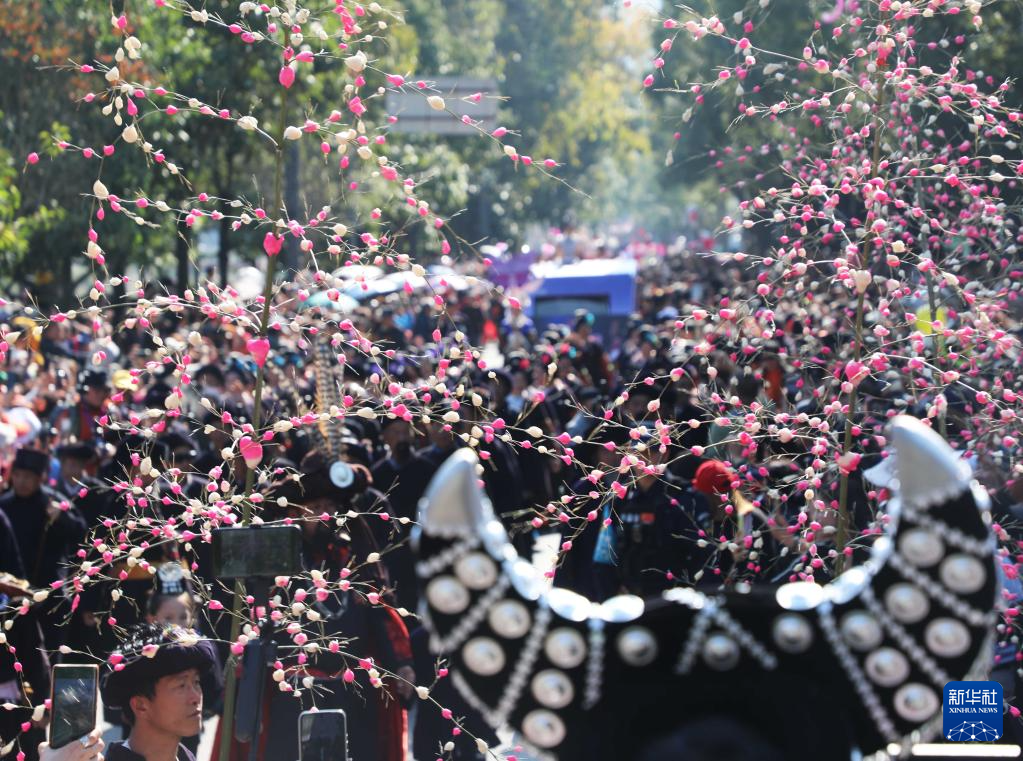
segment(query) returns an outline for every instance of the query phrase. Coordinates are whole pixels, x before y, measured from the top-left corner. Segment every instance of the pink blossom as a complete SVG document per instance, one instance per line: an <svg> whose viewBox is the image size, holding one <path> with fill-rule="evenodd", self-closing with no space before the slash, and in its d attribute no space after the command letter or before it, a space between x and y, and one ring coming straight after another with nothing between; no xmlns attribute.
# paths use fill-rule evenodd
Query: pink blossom
<svg viewBox="0 0 1023 761"><path fill-rule="evenodd" d="M263 245L265 251L268 256L271 257L278 255L283 245L283 235L277 235L271 232L267 232L264 238Z"/></svg>
<svg viewBox="0 0 1023 761"><path fill-rule="evenodd" d="M367 110L360 97L356 96L350 99L348 103L348 108L355 116L359 117L366 113Z"/></svg>
<svg viewBox="0 0 1023 761"><path fill-rule="evenodd" d="M846 364L844 372L847 379L855 385L859 383L869 375L869 369L863 362L853 361Z"/></svg>

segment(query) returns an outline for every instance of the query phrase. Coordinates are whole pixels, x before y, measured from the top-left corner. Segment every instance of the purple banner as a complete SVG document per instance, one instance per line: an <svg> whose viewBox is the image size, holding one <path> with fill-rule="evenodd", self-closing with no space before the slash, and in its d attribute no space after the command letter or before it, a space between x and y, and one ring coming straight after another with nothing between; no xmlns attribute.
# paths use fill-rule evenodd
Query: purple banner
<svg viewBox="0 0 1023 761"><path fill-rule="evenodd" d="M496 285L506 288L520 287L530 280L530 268L535 263L537 256L535 252L528 252L504 259L495 260L487 272L488 279Z"/></svg>

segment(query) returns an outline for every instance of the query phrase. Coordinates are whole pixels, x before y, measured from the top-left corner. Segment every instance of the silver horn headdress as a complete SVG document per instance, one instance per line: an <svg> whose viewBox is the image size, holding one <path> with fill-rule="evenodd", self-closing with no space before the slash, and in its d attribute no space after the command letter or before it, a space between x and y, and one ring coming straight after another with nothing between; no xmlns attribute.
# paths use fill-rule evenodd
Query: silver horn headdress
<svg viewBox="0 0 1023 761"><path fill-rule="evenodd" d="M420 505L417 568L424 591L421 611L434 651L450 656L452 679L464 698L493 726L511 725L533 746L564 761L584 754L590 758L634 758L645 739L668 735L693 716L731 716L751 725L780 748L789 746L798 732L807 751L859 748L864 755L929 737L940 730L942 688L947 681L981 678L990 668L998 584L986 493L971 481L968 468L939 436L915 418L899 417L891 424L899 483L889 504L887 532L875 542L869 560L825 586L807 582L715 595L679 588L652 599L623 595L598 604L569 591L549 587L541 573L516 553L478 484L477 459L469 449L458 450L441 468Z"/></svg>

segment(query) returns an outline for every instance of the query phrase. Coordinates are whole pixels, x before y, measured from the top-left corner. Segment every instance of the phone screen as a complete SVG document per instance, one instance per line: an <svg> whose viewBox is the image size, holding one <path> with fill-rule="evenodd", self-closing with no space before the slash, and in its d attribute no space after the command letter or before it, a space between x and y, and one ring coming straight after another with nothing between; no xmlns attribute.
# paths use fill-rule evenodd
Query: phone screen
<svg viewBox="0 0 1023 761"><path fill-rule="evenodd" d="M52 716L50 726L50 746L55 749L63 747L90 733L96 727L98 675L98 668L93 665L58 665L53 667L52 690Z"/></svg>
<svg viewBox="0 0 1023 761"><path fill-rule="evenodd" d="M279 575L289 575L301 572L301 529L297 526L262 526L254 527L216 529L213 533L213 563L215 576L225 578L272 578Z"/></svg>
<svg viewBox="0 0 1023 761"><path fill-rule="evenodd" d="M309 711L301 713L299 720L299 732L301 749L300 761L347 761L346 715L342 709L333 710Z"/></svg>

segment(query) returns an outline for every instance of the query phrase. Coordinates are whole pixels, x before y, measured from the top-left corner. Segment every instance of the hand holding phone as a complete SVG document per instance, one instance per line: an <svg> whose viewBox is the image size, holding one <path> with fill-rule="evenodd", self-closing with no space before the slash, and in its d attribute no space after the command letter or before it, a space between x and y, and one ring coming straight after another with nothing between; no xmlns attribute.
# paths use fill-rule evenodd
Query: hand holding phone
<svg viewBox="0 0 1023 761"><path fill-rule="evenodd" d="M51 715L49 749L58 750L77 742L96 728L96 721L98 697L98 667L94 665L62 665L53 666L52 677Z"/></svg>
<svg viewBox="0 0 1023 761"><path fill-rule="evenodd" d="M341 709L306 711L299 716L300 761L348 761L346 713Z"/></svg>
<svg viewBox="0 0 1023 761"><path fill-rule="evenodd" d="M102 754L105 744L100 735L100 731L96 729L78 741L59 749L54 749L47 743L41 743L38 747L39 761L103 761L104 756Z"/></svg>

